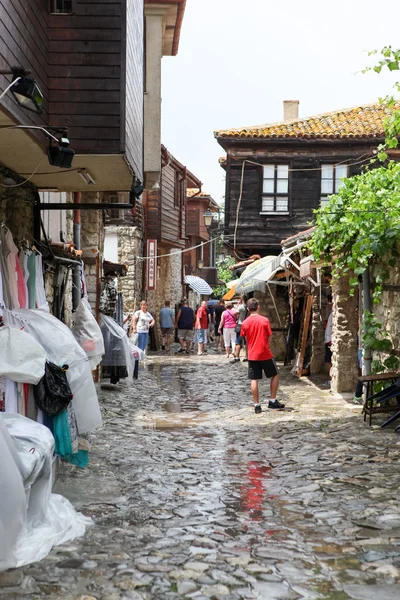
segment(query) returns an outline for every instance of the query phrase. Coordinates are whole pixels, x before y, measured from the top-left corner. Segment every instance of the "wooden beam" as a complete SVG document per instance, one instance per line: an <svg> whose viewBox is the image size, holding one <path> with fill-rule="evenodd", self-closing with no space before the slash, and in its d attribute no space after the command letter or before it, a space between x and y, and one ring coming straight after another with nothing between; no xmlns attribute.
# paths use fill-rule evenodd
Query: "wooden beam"
<svg viewBox="0 0 400 600"><path fill-rule="evenodd" d="M303 375L303 371L304 361L306 350L308 338L309 327L311 318L312 306L312 302L313 300L311 295L308 295L306 302L306 306L304 315L303 326L301 341L300 353L297 372L297 376L300 377Z"/></svg>

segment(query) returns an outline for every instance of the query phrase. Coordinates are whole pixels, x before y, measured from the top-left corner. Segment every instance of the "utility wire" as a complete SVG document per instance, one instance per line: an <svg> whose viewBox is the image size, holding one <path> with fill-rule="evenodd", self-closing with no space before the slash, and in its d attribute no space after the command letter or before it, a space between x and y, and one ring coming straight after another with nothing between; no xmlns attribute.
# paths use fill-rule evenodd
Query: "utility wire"
<svg viewBox="0 0 400 600"><path fill-rule="evenodd" d="M6 188L14 188L19 187L30 181L34 176L37 172L44 160L47 159L47 156L43 156L41 160L34 171L33 172L28 178L21 182L17 184L8 185L6 184L0 184L1 187Z"/></svg>
<svg viewBox="0 0 400 600"><path fill-rule="evenodd" d="M181 254L183 254L189 251L211 243L214 241L219 239L223 237L232 237L230 236L223 236L223 234L221 234L207 241L191 247L180 250L179 251L161 255L159 255L152 257L134 257L138 260L144 261L152 259L168 257L173 256L177 256Z"/></svg>

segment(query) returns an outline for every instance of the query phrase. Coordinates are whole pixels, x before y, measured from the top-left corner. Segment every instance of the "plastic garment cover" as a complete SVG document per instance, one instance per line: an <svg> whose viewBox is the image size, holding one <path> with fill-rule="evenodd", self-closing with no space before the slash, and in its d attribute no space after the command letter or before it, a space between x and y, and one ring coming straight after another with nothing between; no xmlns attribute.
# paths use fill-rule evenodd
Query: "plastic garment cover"
<svg viewBox="0 0 400 600"><path fill-rule="evenodd" d="M76 512L70 502L61 496L51 493L52 483L52 463L54 440L50 431L45 427L20 415L4 415L0 413L0 448L2 459L0 463L0 474L1 490L8 492L0 494L0 528L2 545L0 543L0 571L13 567L18 567L41 560L49 553L53 546L65 543L83 535L87 526L91 524L92 520Z"/></svg>
<svg viewBox="0 0 400 600"><path fill-rule="evenodd" d="M102 425L102 420L95 387L92 376L89 361L84 351L78 344L69 328L55 317L47 312L39 310L21 309L13 311L4 310L4 320L12 326L23 327L29 333L42 345L46 352L48 360L58 365L68 364L67 378L73 394L72 404L74 409L79 433L89 433Z"/></svg>
<svg viewBox="0 0 400 600"><path fill-rule="evenodd" d="M105 353L102 360L102 365L109 367L119 367L126 366L129 381L133 383L133 374L135 365L135 361L127 335L124 329L114 321L112 317L105 315L101 313L101 330L103 335L105 348Z"/></svg>
<svg viewBox="0 0 400 600"><path fill-rule="evenodd" d="M74 323L72 327L72 332L75 338L86 354L91 360L91 367L94 368L101 362L101 358L105 351L103 337L100 327L97 322L92 313L89 302L84 298L80 300L80 301L76 311L73 315L73 319Z"/></svg>
<svg viewBox="0 0 400 600"><path fill-rule="evenodd" d="M37 384L43 376L45 367L46 357L46 353L42 346L28 333L12 327L4 326L0 328L0 376L4 376L16 382L22 383Z"/></svg>
<svg viewBox="0 0 400 600"><path fill-rule="evenodd" d="M139 348L139 347L134 344L133 344L131 339L129 339L129 343L134 359L137 360L141 361L145 360L145 352Z"/></svg>

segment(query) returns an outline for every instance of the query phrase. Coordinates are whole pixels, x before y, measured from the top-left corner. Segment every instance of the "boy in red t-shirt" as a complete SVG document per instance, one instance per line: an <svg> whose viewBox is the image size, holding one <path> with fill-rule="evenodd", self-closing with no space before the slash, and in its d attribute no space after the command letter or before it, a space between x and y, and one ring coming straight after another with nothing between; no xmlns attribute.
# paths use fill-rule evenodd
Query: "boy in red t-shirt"
<svg viewBox="0 0 400 600"><path fill-rule="evenodd" d="M254 402L255 413L258 414L262 412L259 400L259 391L258 380L262 379L262 374L264 370L266 378L271 378L270 387L270 392L271 396L268 404L268 408L273 409L283 409L285 405L276 400L276 396L279 382L279 373L276 364L269 346L269 340L272 334L269 320L265 317L259 315L259 303L254 297L247 302L247 306L249 313L249 317L243 322L241 330L241 336L245 336L248 349L248 377L251 381L251 390Z"/></svg>

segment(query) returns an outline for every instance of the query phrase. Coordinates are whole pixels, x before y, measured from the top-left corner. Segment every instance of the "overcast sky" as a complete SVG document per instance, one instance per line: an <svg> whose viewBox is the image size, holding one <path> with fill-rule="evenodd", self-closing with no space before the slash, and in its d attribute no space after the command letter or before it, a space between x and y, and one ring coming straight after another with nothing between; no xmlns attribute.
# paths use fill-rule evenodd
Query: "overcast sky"
<svg viewBox="0 0 400 600"><path fill-rule="evenodd" d="M370 62L367 51L389 45L399 49L400 0L351 0L231 0L187 0L178 56L163 58L163 142L174 156L203 181L203 189L220 202L225 192L224 173L217 161L225 153L213 136L213 130L280 121L283 117L283 99L296 99L300 101L300 116L304 117L337 109L376 101L378 97L390 93L395 77L390 75L360 74L361 70Z"/></svg>

